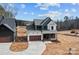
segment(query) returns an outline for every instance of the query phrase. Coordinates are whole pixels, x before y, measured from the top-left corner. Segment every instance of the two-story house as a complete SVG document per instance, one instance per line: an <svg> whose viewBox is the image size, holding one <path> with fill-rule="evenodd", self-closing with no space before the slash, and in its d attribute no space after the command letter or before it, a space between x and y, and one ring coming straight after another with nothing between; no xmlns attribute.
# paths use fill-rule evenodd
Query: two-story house
<svg viewBox="0 0 79 59"><path fill-rule="evenodd" d="M28 33L27 31L28 36L27 37L28 41L32 41L45 40L57 40L56 35L56 31L57 33L56 26L57 26L56 23L50 18L48 17L46 18L42 20L43 19L33 19L35 20L31 23L30 24L26 24L27 26L27 27Z"/></svg>

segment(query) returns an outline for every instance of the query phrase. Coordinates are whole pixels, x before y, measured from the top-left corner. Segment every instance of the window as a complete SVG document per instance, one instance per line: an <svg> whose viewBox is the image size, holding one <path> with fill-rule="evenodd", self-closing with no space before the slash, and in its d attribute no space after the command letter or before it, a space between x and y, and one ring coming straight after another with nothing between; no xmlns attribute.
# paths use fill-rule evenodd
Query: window
<svg viewBox="0 0 79 59"><path fill-rule="evenodd" d="M47 30L47 26L44 26L44 30Z"/></svg>
<svg viewBox="0 0 79 59"><path fill-rule="evenodd" d="M55 38L55 34L51 34L51 37L54 38Z"/></svg>
<svg viewBox="0 0 79 59"><path fill-rule="evenodd" d="M53 30L53 26L52 25L51 30Z"/></svg>
<svg viewBox="0 0 79 59"><path fill-rule="evenodd" d="M41 30L41 26L37 26L37 30Z"/></svg>

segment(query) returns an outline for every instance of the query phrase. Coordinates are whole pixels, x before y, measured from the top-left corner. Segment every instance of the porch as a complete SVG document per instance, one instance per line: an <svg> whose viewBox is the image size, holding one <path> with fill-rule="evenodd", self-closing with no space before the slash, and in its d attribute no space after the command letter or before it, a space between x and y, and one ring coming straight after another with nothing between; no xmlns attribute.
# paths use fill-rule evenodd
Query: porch
<svg viewBox="0 0 79 59"><path fill-rule="evenodd" d="M46 30L42 30L42 35L43 33L42 37L43 35L43 40L46 41L57 40L57 31L52 30L54 31L50 30L52 31Z"/></svg>
<svg viewBox="0 0 79 59"><path fill-rule="evenodd" d="M56 40L56 34L52 33L53 34L43 34L43 40L45 41Z"/></svg>

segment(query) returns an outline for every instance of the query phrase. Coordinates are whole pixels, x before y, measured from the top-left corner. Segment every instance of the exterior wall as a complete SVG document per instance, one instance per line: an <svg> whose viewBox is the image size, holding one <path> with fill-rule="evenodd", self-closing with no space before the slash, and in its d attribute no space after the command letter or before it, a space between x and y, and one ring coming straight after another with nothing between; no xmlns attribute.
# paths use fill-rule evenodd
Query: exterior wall
<svg viewBox="0 0 79 59"><path fill-rule="evenodd" d="M31 35L35 36L33 35L42 35L41 31L33 30L28 30L28 32L27 32L29 36Z"/></svg>
<svg viewBox="0 0 79 59"><path fill-rule="evenodd" d="M50 33L51 34L52 33L56 33L58 31L54 30L53 31L51 30L42 30L42 34L46 34Z"/></svg>
<svg viewBox="0 0 79 59"><path fill-rule="evenodd" d="M48 30L52 30L51 28L53 25L53 30L56 30L56 24L52 21L50 22L49 22L47 26Z"/></svg>

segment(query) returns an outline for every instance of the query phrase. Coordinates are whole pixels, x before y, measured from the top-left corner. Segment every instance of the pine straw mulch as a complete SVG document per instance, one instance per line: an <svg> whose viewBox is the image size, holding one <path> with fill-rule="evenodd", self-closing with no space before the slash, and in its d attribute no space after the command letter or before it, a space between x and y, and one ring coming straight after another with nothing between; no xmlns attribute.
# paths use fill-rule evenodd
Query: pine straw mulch
<svg viewBox="0 0 79 59"><path fill-rule="evenodd" d="M10 50L14 52L18 52L26 50L28 47L28 42L13 42L10 47Z"/></svg>

